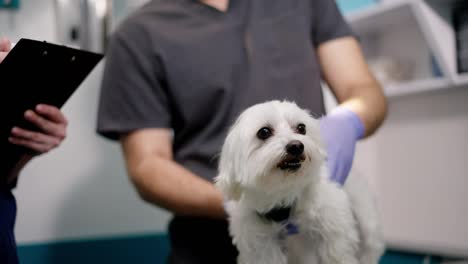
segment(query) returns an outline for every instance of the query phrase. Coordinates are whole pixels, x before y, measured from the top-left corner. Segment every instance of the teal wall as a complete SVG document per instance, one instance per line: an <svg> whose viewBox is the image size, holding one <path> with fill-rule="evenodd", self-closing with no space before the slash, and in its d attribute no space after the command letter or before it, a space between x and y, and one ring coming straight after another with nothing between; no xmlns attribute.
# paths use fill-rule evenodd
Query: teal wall
<svg viewBox="0 0 468 264"><path fill-rule="evenodd" d="M21 1L17 0L11 0L9 1L0 1L0 9L3 8L18 9L20 4L19 2Z"/></svg>
<svg viewBox="0 0 468 264"><path fill-rule="evenodd" d="M169 244L167 236L163 234L148 235L87 240L73 241L45 244L23 245L18 248L21 264L80 264L84 263L88 264L99 263L126 264L150 264L165 263L169 250ZM416 254L392 251L388 251L381 260L380 264L433 264L440 263L440 258Z"/></svg>
<svg viewBox="0 0 468 264"><path fill-rule="evenodd" d="M124 264L136 263L141 264L150 264L165 263L169 249L169 243L166 234L150 234L148 235L121 237L116 237L100 239L69 241L46 244L40 244L22 245L18 247L18 252L21 264L86 264L101 263Z"/></svg>
<svg viewBox="0 0 468 264"><path fill-rule="evenodd" d="M359 9L363 8L376 3L379 0L337 0L337 2L341 10L345 13L351 11L355 11Z"/></svg>

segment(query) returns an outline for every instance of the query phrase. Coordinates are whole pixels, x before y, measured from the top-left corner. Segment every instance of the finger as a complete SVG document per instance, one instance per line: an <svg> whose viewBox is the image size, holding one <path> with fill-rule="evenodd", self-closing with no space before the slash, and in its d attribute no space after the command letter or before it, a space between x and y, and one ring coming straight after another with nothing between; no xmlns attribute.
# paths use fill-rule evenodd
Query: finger
<svg viewBox="0 0 468 264"><path fill-rule="evenodd" d="M2 62L5 57L6 57L8 53L4 52L0 52L0 64Z"/></svg>
<svg viewBox="0 0 468 264"><path fill-rule="evenodd" d="M36 106L36 111L43 116L44 116L48 119L57 123L66 125L69 123L68 122L66 118L61 111L57 107L49 105L44 104L40 104Z"/></svg>
<svg viewBox="0 0 468 264"><path fill-rule="evenodd" d="M58 146L61 142L62 141L60 138L51 136L38 132L23 129L18 127L14 127L11 132L12 136L26 140L32 141L37 143L50 145L53 146Z"/></svg>
<svg viewBox="0 0 468 264"><path fill-rule="evenodd" d="M61 124L53 122L39 115L33 111L28 109L25 113L25 119L36 125L38 127L45 133L59 138L64 139L66 135L66 128L64 124Z"/></svg>
<svg viewBox="0 0 468 264"><path fill-rule="evenodd" d="M10 43L9 39L5 38L0 38L0 52L9 52L11 49L11 41Z"/></svg>
<svg viewBox="0 0 468 264"><path fill-rule="evenodd" d="M30 149L38 153L45 153L51 150L53 147L50 146L46 144L43 144L24 139L13 137L9 137L9 139L8 140L13 144L25 147Z"/></svg>

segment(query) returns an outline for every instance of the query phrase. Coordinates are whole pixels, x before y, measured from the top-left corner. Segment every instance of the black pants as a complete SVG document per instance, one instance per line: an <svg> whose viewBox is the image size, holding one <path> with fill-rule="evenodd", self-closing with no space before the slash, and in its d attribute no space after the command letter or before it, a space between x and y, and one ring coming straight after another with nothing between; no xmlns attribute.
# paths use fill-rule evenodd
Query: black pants
<svg viewBox="0 0 468 264"><path fill-rule="evenodd" d="M14 234L14 228L16 217L16 201L13 195L9 189L0 189L0 263L5 264L15 264L19 263L17 254L15 237Z"/></svg>
<svg viewBox="0 0 468 264"><path fill-rule="evenodd" d="M190 217L175 217L171 222L169 226L169 233L171 244L171 251L168 262L170 264L236 264L238 252L232 243L232 239L228 232L228 225L227 221Z"/></svg>

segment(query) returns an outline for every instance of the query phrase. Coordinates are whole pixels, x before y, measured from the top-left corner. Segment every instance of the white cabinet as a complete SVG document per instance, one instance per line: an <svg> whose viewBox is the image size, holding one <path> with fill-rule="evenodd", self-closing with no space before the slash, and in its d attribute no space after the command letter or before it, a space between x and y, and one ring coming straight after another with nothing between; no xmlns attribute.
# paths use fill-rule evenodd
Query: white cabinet
<svg viewBox="0 0 468 264"><path fill-rule="evenodd" d="M456 1L444 0L425 1L421 0L393 0L380 3L359 11L350 13L346 17L354 31L359 37L369 63L379 79L383 82L386 95L392 97L425 91L453 88L468 86L468 74L458 74L456 64L456 52L455 33L451 21L451 11Z"/></svg>

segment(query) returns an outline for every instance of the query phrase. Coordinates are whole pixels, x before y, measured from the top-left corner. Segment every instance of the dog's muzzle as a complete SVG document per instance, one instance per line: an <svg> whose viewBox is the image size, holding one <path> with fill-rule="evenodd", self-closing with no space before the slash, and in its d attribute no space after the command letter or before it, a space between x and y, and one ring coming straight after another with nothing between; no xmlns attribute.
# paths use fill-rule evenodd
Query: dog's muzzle
<svg viewBox="0 0 468 264"><path fill-rule="evenodd" d="M304 151L304 147L303 143L298 140L293 140L286 145L285 150L287 154L283 160L282 159L278 165L278 166L281 170L296 171L300 168L302 163L305 159Z"/></svg>

